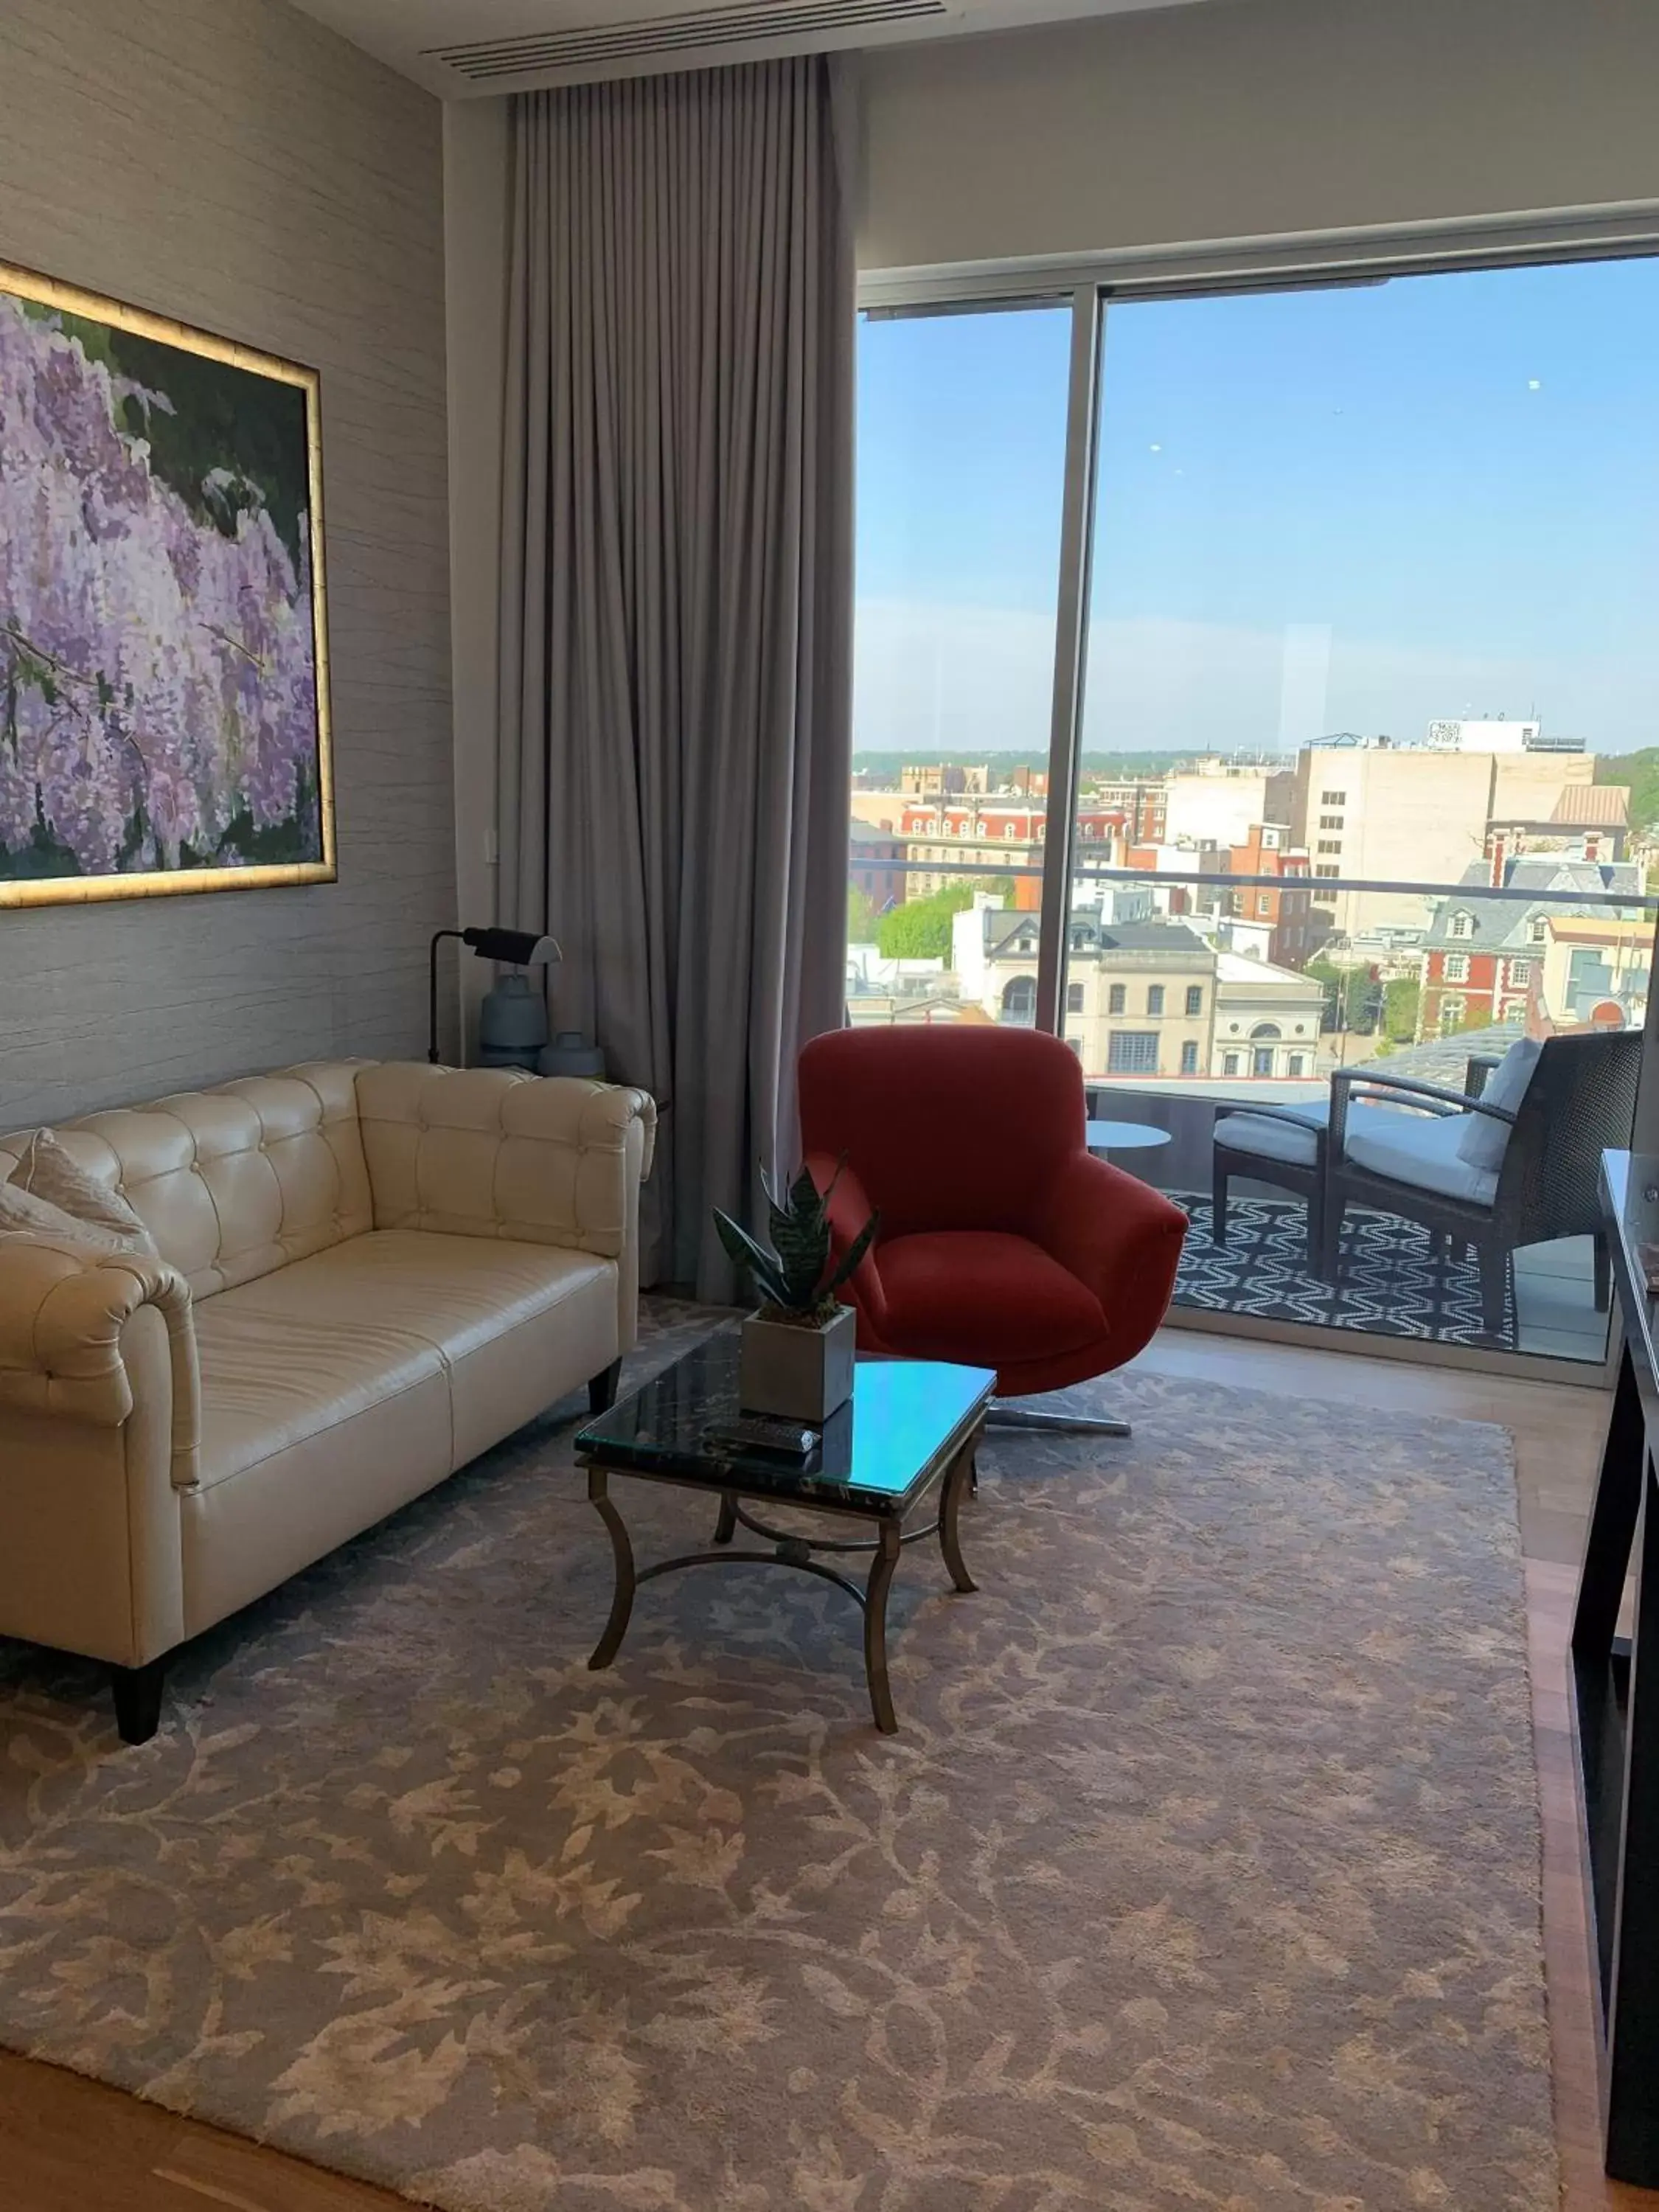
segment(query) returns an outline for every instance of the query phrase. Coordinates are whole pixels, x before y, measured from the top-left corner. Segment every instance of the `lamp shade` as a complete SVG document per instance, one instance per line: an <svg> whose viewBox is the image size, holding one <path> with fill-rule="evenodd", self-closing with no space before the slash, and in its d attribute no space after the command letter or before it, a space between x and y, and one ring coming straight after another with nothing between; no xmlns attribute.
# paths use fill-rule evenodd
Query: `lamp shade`
<svg viewBox="0 0 1659 2212"><path fill-rule="evenodd" d="M548 936L495 927L466 929L460 933L463 942L479 957L518 967L557 963L562 956L556 941Z"/></svg>

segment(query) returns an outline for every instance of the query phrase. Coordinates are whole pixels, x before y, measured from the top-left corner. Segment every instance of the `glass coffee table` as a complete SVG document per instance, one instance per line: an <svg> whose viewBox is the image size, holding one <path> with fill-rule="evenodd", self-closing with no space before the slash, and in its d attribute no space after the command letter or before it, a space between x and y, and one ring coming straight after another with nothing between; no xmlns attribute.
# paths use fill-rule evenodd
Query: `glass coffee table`
<svg viewBox="0 0 1659 2212"><path fill-rule="evenodd" d="M621 1647L639 1585L679 1568L735 1563L781 1565L828 1580L863 1607L866 1670L876 1726L887 1734L897 1729L886 1661L885 1615L888 1595L902 1547L935 1535L956 1589L974 1590L959 1546L958 1517L963 1496L975 1484L975 1453L997 1378L992 1371L941 1364L862 1358L857 1363L853 1400L824 1424L822 1443L805 1462L793 1462L737 1451L712 1432L738 1418L737 1327L720 1330L638 1391L578 1431L575 1449L588 1474L588 1495L606 1525L615 1553L616 1583L609 1620L588 1664L595 1670L609 1668ZM720 1501L712 1547L636 1569L627 1528L609 1488L614 1474L709 1492ZM841 1539L781 1530L749 1509L754 1504L799 1507L874 1523L872 1537ZM816 1556L872 1553L865 1586ZM938 1487L937 1517L908 1530L905 1519ZM739 1527L770 1547L733 1545Z"/></svg>

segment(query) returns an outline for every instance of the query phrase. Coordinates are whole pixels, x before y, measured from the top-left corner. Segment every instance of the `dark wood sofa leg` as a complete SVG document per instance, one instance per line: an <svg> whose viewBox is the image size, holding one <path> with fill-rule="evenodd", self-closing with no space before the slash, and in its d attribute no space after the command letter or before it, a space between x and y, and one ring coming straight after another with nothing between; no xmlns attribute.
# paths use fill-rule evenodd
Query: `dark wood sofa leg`
<svg viewBox="0 0 1659 2212"><path fill-rule="evenodd" d="M598 1416L609 1410L616 1401L623 1360L619 1357L599 1374L591 1378L587 1384L590 1416Z"/></svg>
<svg viewBox="0 0 1659 2212"><path fill-rule="evenodd" d="M167 1661L163 1656L135 1669L115 1666L112 1669L115 1711L118 1732L123 1742L135 1746L149 1741L158 1730Z"/></svg>

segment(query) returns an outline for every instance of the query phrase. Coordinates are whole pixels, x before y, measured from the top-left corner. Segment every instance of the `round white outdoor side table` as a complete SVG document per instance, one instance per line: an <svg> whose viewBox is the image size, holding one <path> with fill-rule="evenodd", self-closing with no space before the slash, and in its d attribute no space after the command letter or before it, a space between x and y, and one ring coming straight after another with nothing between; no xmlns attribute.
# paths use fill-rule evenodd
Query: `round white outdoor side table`
<svg viewBox="0 0 1659 2212"><path fill-rule="evenodd" d="M1139 1122L1090 1120L1086 1126L1085 1144L1091 1153L1103 1154L1160 1147L1171 1142L1170 1131Z"/></svg>

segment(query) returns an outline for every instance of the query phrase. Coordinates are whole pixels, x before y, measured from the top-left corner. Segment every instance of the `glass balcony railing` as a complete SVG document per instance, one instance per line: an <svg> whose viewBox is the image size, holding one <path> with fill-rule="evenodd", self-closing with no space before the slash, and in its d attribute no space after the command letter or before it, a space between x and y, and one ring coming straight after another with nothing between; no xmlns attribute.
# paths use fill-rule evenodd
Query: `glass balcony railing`
<svg viewBox="0 0 1659 2212"><path fill-rule="evenodd" d="M1481 915L1525 944L1481 1000L1460 968L1448 908L1467 886L1389 884L1390 895L1427 900L1434 927L1358 945L1327 935L1295 966L1234 949L1228 908L1255 886L1219 872L1146 875L1099 867L1075 876L1052 1024L1079 1054L1093 1120L1121 1127L1102 1133L1101 1155L1175 1197L1192 1222L1175 1303L1188 1310L1598 1364L1605 1358L1608 1329L1588 1234L1514 1244L1500 1255L1501 1308L1474 1246L1412 1208L1348 1204L1334 1254L1310 1235L1309 1176L1285 1175L1272 1158L1276 1122L1283 1152L1313 1156L1315 1126L1329 1113L1334 1077L1409 1143L1450 1117L1444 1103L1383 1088L1398 1079L1461 1095L1522 1037L1642 1028L1655 905L1621 873L1615 890L1481 888ZM1033 906L1014 904L1016 884L1042 879L1035 866L961 868L972 888L929 955L900 963L855 946L848 976L851 1020L1038 1024L1042 921ZM1225 1128L1230 1116L1253 1114L1269 1123L1268 1152L1256 1174L1240 1165ZM1224 1220L1218 1222L1218 1143L1226 1174ZM929 868L948 883L953 869L941 856ZM1606 1132L1608 1144L1628 1140L1628 1125ZM1341 894L1379 888L1341 881Z"/></svg>

